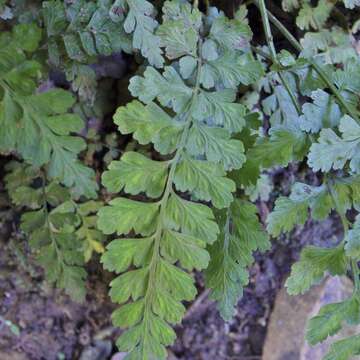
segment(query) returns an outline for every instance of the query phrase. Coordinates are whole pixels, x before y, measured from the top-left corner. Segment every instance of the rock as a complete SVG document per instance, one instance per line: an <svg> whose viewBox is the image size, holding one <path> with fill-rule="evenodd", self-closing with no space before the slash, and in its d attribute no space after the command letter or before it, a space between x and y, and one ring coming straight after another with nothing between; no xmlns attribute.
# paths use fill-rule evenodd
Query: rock
<svg viewBox="0 0 360 360"><path fill-rule="evenodd" d="M80 356L79 360L102 360L106 359L110 356L112 348L112 346L111 341L105 340L95 340L94 343L85 347Z"/></svg>
<svg viewBox="0 0 360 360"><path fill-rule="evenodd" d="M119 352L115 354L111 357L111 360L124 360L126 356L129 353L123 352Z"/></svg>
<svg viewBox="0 0 360 360"><path fill-rule="evenodd" d="M330 344L336 340L353 335L360 332L360 327L352 326L345 326L337 335L330 338L326 341L313 347L309 346L305 339L305 335L307 323L310 318L316 315L321 307L326 304L341 301L351 296L353 288L351 280L346 277L329 277L319 285L314 287L307 293L301 296L289 296L284 288L279 292L276 298L274 309L271 315L263 352L262 360L322 360L324 356L328 351Z"/></svg>
<svg viewBox="0 0 360 360"><path fill-rule="evenodd" d="M29 360L29 359L25 354L17 352L4 352L0 351L0 359L3 360Z"/></svg>

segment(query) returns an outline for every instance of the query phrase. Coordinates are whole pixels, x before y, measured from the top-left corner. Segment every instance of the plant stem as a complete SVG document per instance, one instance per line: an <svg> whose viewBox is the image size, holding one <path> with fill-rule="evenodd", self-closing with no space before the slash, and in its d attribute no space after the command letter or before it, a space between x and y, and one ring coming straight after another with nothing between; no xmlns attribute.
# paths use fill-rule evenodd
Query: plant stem
<svg viewBox="0 0 360 360"><path fill-rule="evenodd" d="M53 244L55 251L60 263L63 264L63 257L56 239L53 232L53 228L49 218L50 214L49 214L47 198L46 189L46 184L47 180L45 171L41 170L42 184L43 209L45 214L45 218L46 226L48 229L51 242Z"/></svg>
<svg viewBox="0 0 360 360"><path fill-rule="evenodd" d="M258 48L254 46L251 46L251 48L253 52L258 54L259 55L272 63L273 62L272 58L269 54Z"/></svg>
<svg viewBox="0 0 360 360"><path fill-rule="evenodd" d="M278 60L278 59L274 43L268 16L268 12L265 4L265 0L259 0L258 4L261 15L266 39L270 52L271 59L274 64L280 67L281 65ZM285 77L281 71L277 71L278 74L281 81L289 95L297 111L298 115L301 115L301 109L296 97L292 91Z"/></svg>
<svg viewBox="0 0 360 360"><path fill-rule="evenodd" d="M206 13L209 14L210 4L210 0L204 0L206 7Z"/></svg>
<svg viewBox="0 0 360 360"><path fill-rule="evenodd" d="M280 79L289 95L294 106L299 116L302 112L299 104L295 95L292 91L289 85L289 84L285 78L283 73L280 70L278 73Z"/></svg>
<svg viewBox="0 0 360 360"><path fill-rule="evenodd" d="M352 259L351 261L351 265L354 279L355 285L355 292L360 292L360 274L358 264L356 260Z"/></svg>
<svg viewBox="0 0 360 360"><path fill-rule="evenodd" d="M258 1L258 5L261 15L266 39L270 52L271 56L275 64L278 64L276 51L274 44L269 20L268 15L267 9L265 4L265 0L260 0Z"/></svg>
<svg viewBox="0 0 360 360"><path fill-rule="evenodd" d="M346 112L355 120L359 122L360 121L356 113L347 103L339 92L338 88L334 84L333 82L328 76L321 66L311 59L307 59L310 65L311 65L328 87L336 98L343 109ZM274 25L283 35L291 44L294 48L300 52L303 51L303 48L299 41L289 32L286 28L274 15L267 11L267 15L270 20Z"/></svg>
<svg viewBox="0 0 360 360"><path fill-rule="evenodd" d="M270 11L267 11L267 14L269 19L274 25L282 34L291 44L297 51L301 52L303 49L301 45L298 41L286 28Z"/></svg>

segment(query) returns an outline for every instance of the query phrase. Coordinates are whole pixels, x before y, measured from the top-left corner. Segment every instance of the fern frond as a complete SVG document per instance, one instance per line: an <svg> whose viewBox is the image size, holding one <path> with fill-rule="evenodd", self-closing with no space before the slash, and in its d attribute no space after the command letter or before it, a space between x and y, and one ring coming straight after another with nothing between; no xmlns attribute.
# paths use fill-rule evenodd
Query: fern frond
<svg viewBox="0 0 360 360"><path fill-rule="evenodd" d="M308 159L309 166L316 170L328 171L331 169L343 169L348 160L351 170L355 173L360 173L359 158L358 159L360 140L360 125L354 119L347 115L345 115L340 119L339 129L342 135L338 136L332 129L326 128L321 131L318 143L314 143L311 147Z"/></svg>
<svg viewBox="0 0 360 360"><path fill-rule="evenodd" d="M5 179L6 188L13 203L17 206L25 210L21 218L21 228L29 238L29 245L39 263L45 270L46 280L57 285L57 287L62 288L76 301L83 301L85 294L85 281L86 273L83 266L85 261L89 261L93 252L104 253L103 243L105 236L96 227L97 217L96 212L104 204L100 201L89 200L83 203L77 203L72 199L70 191L54 181L47 184L44 172L35 167L27 164L13 161L8 164Z"/></svg>
<svg viewBox="0 0 360 360"><path fill-rule="evenodd" d="M73 188L74 193L78 196L83 195L90 197L96 197L97 184L94 179L94 172L77 160L77 154L86 148L86 142L81 138L72 134L82 131L83 123L79 116L68 112L75 102L75 98L68 92L62 89L53 89L43 93L34 93L40 73L41 65L36 61L31 59L28 54L36 49L40 40L41 32L35 25L20 25L14 28L13 33L2 33L0 40L2 44L0 52L1 59L0 68L0 87L3 92L0 104L0 151L16 151L27 161L36 166L48 165L48 177L58 179L65 185Z"/></svg>
<svg viewBox="0 0 360 360"><path fill-rule="evenodd" d="M164 359L166 355L165 347L174 341L175 335L170 325L180 322L185 310L182 301L191 301L197 292L189 272L195 269L200 270L207 267L210 258L205 246L215 241L219 232L213 213L207 205L197 202L202 201L221 209L229 206L233 200L234 182L226 177L226 170L241 167L245 159L241 141L231 139L232 132L244 126L244 107L235 104L235 88L241 83L246 84L262 72L260 64L253 60L248 51L248 41L251 34L246 24L236 20L228 20L222 15L216 17L208 30L201 13L186 2L168 1L163 5L163 21L157 32L167 57L175 62L160 72L152 67L147 67L143 75L132 78L129 87L132 95L140 99L118 109L114 119L122 134L131 134L141 144L153 143L156 150L170 160L151 160L142 155L128 152L119 161L113 162L103 177L103 183L112 192L124 191L132 195L145 194L156 201L141 201L120 197L113 200L99 212L98 226L105 233L129 236L111 242L102 258L105 268L120 274L111 284L112 288L110 292L112 299L122 305L113 315L115 325L128 329L118 340L119 349L129 352L129 359ZM229 58L228 48L235 45L238 50ZM226 32L224 38L218 35L222 28ZM216 51L216 60L214 54L209 57L208 51ZM217 91L217 87L226 89Z"/></svg>
<svg viewBox="0 0 360 360"><path fill-rule="evenodd" d="M284 232L288 232L292 230L295 225L303 225L308 217L308 210L310 207L312 217L316 220L321 220L326 218L330 214L331 210L337 209L345 212L351 208L357 206L358 198L358 194L360 187L360 179L357 175L351 177L334 179L330 182L332 191L326 183L317 187L308 185L303 183L295 183L289 197L279 197L276 201L274 210L269 216L267 220L267 230L273 236L277 236Z"/></svg>
<svg viewBox="0 0 360 360"><path fill-rule="evenodd" d="M293 295L302 294L309 290L310 287L320 282L325 275L325 272L329 271L331 275L342 275L346 273L348 266L348 260L345 255L344 246L340 244L338 247L332 248L322 248L311 246L307 247L303 250L299 261L292 266L291 275L287 280L285 285L289 294Z"/></svg>
<svg viewBox="0 0 360 360"><path fill-rule="evenodd" d="M206 271L206 284L208 288L213 289L209 297L217 301L219 311L224 320L230 320L234 312L234 307L241 296L243 292L243 288L248 282L248 273L247 268L254 260L252 255L254 251L258 250L265 251L271 246L267 235L262 228L258 218L256 206L244 200L235 200L228 209L221 212L220 219L221 230L219 240L212 245L209 250L211 259L208 269Z"/></svg>
<svg viewBox="0 0 360 360"><path fill-rule="evenodd" d="M343 323L356 324L360 322L360 303L357 296L353 296L342 302L329 304L322 307L317 315L310 319L307 329L306 337L310 344L314 345L327 339L328 337L338 333L341 328Z"/></svg>
<svg viewBox="0 0 360 360"><path fill-rule="evenodd" d="M84 300L85 294L85 284L86 272L83 267L84 261L84 257L81 245L83 243L78 240L74 231L78 225L79 220L71 205L69 208L70 194L68 190L56 183L53 182L48 185L35 190L28 186L23 186L21 191L22 197L19 197L19 191L15 196L15 201L22 205L26 204L26 194L33 193L33 207L35 210L26 212L22 215L21 222L21 228L29 238L29 243L32 250L36 255L37 260L44 269L47 281L55 283L58 288L65 289L66 293L73 299L80 302ZM53 207L53 210L49 210L48 207Z"/></svg>
<svg viewBox="0 0 360 360"><path fill-rule="evenodd" d="M324 360L349 360L355 356L360 355L360 335L356 335L334 342L330 347L330 349L324 358Z"/></svg>
<svg viewBox="0 0 360 360"><path fill-rule="evenodd" d="M110 17L117 22L122 21L124 30L128 34L132 34L132 47L141 51L142 56L148 60L150 64L156 67L161 68L164 62L160 45L160 38L155 34L158 24L155 18L156 12L154 7L149 1L143 0L116 0L111 7L110 12Z"/></svg>
<svg viewBox="0 0 360 360"><path fill-rule="evenodd" d="M274 87L272 94L263 100L262 105L264 113L270 117L271 126L268 137L259 137L254 147L250 149L247 155L249 159L252 159L255 163L259 163L264 168L269 168L277 165L286 166L293 161L301 161L307 154L310 144L309 137L302 129L299 115L287 91L283 85L278 85ZM294 76L290 71L286 74L291 84L295 84ZM295 86L293 90L296 95L297 91ZM269 81L277 80L270 77ZM268 92L267 86L264 87Z"/></svg>
<svg viewBox="0 0 360 360"><path fill-rule="evenodd" d="M122 26L112 20L109 13L112 1L86 1L82 0L68 3L56 0L42 2L42 12L49 43L48 48L50 61L56 66L63 65L69 59L81 63L88 64L95 61L97 55L110 55L115 52L124 51L130 53L132 49L130 39L125 32Z"/></svg>

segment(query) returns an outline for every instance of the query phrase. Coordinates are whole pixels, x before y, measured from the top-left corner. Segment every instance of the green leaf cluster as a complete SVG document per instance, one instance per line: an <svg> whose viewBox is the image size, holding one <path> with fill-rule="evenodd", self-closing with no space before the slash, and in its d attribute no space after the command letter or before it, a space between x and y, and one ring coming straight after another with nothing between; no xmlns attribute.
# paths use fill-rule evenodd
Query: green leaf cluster
<svg viewBox="0 0 360 360"><path fill-rule="evenodd" d="M319 186L312 186L302 183L295 183L292 189L290 196L286 197L280 197L276 200L274 209L267 219L267 229L270 234L274 236L278 236L283 232L290 232L295 226L304 225L309 215L308 209L310 208L312 218L316 220L322 220L329 216L332 210L340 210L344 212L353 207L356 208L359 200L358 196L360 187L360 180L358 176L334 179L327 184Z"/></svg>
<svg viewBox="0 0 360 360"><path fill-rule="evenodd" d="M41 175L33 168L19 164L13 164L13 170L5 177L10 191L16 177L18 183L16 188L10 192L14 203L19 206L24 206L31 209L23 214L21 220L21 228L29 238L29 243L40 265L44 268L47 280L60 288L64 288L69 295L76 301L82 301L85 296L85 282L86 273L83 267L83 255L81 249L81 243L77 241L74 233L78 220L73 210L69 205L70 199L70 192L54 181L37 189L33 185L34 181Z"/></svg>
<svg viewBox="0 0 360 360"><path fill-rule="evenodd" d="M16 152L26 161L38 167L47 166L48 177L60 180L66 187L71 187L77 196L95 197L97 189L93 170L87 167L78 160L78 154L87 147L84 140L75 134L80 132L84 126L80 117L67 111L75 104L75 98L67 91L55 88L43 93L35 91L37 84L37 80L41 75L41 65L35 60L31 60L31 54L38 46L41 36L40 29L33 25L17 25L11 33L2 33L0 40L2 44L1 50L0 73L1 100L0 105L0 152Z"/></svg>
<svg viewBox="0 0 360 360"><path fill-rule="evenodd" d="M122 27L112 20L109 13L111 5L111 1L102 0L96 1L79 1L66 3L66 2L55 0L42 2L42 14L44 18L45 27L48 39L48 49L50 61L56 66L63 65L65 53L67 58L74 61L87 64L95 61L97 55L110 55L115 52L124 51L131 52L130 40Z"/></svg>
<svg viewBox="0 0 360 360"><path fill-rule="evenodd" d="M360 62L345 54L343 59L332 57L331 61L327 61L325 55L321 54L317 66L301 57L284 71L288 81L287 88L284 84L271 88L265 80L261 86L272 94L262 102L263 110L270 118L271 126L268 137L260 138L251 151L264 168L279 165L285 166L292 161L306 161L309 166L315 172L320 171L324 173L319 185L313 186L302 183L295 183L289 196L281 196L276 200L274 209L267 218L267 230L274 238L291 231L296 227L304 225L310 216L316 221L324 220L334 211L340 216L344 229L344 239L332 248L306 246L301 253L300 260L292 266L291 273L285 284L290 295L302 294L318 283L327 275L346 275L351 268L354 279L354 291L351 297L339 303L325 305L309 323L306 337L310 344L314 345L339 332L345 323L352 325L359 324L359 275L358 264L360 254L358 244L359 225L357 219L352 225L347 216L348 210L358 211L359 170L357 157L358 149L358 85L357 70ZM358 349L354 344L356 336L333 343L324 359L349 359L358 353ZM275 136L281 128L291 135L303 140L305 144L297 154L293 149L299 143L294 139L276 147ZM301 95L308 100L295 112L296 103ZM323 65L324 60L329 63L342 63L342 69L337 69L330 65ZM315 52L324 50L327 45L315 45ZM311 42L310 33L306 33L305 40ZM325 34L325 29L318 33L320 39L320 33ZM304 51L300 56L309 56ZM277 151L269 154L271 148ZM291 98L290 93L294 94L295 100Z"/></svg>
<svg viewBox="0 0 360 360"><path fill-rule="evenodd" d="M83 301L85 296L85 284L86 272L83 264L91 259L93 252L103 253L104 249L102 243L106 237L96 228L97 217L96 212L103 204L99 201L92 200L80 203L74 201L69 190L55 181L47 182L44 172L33 166L13 161L9 163L6 168L5 184L12 201L17 207L25 209L21 217L21 229L29 239L29 244L38 262L45 270L46 279L58 287L63 288L70 297L76 301Z"/></svg>
<svg viewBox="0 0 360 360"><path fill-rule="evenodd" d="M96 74L93 68L89 65L97 62L100 56L107 56L122 52L131 53L139 49L152 66L162 67L164 62L160 45L160 39L155 33L158 24L155 18L155 8L151 3L145 0L103 0L66 2L57 0L51 0L42 2L42 14L47 36L47 47L49 60L52 65L65 70L67 79L72 82L73 90L78 92L84 102L93 105L96 98L97 88Z"/></svg>

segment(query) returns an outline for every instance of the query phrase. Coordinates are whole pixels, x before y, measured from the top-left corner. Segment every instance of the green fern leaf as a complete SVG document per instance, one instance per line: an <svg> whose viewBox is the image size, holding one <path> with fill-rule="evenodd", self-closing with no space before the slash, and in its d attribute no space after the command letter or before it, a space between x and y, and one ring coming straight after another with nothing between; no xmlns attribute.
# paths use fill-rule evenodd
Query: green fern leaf
<svg viewBox="0 0 360 360"><path fill-rule="evenodd" d="M360 322L360 305L359 300L355 295L350 298L342 302L325 305L320 309L319 314L311 319L308 325L306 337L310 344L314 345L325 340L326 338L335 334L342 328L342 323L346 322L350 324L356 324Z"/></svg>
<svg viewBox="0 0 360 360"><path fill-rule="evenodd" d="M245 148L246 160L242 168L232 171L229 175L236 183L236 184L239 189L243 189L250 186L255 186L258 181L260 174L260 170L261 164L254 156L253 158L254 153L252 151L259 136L260 128L262 122L259 119L259 113L248 113L245 117L247 126L243 128L241 132L236 135L236 138L242 141Z"/></svg>
<svg viewBox="0 0 360 360"><path fill-rule="evenodd" d="M249 46L249 42L252 36L251 30L248 24L242 19L237 19L231 20L223 16L220 16L214 20L211 29L209 38L214 41L220 45L224 49L228 50L239 49L243 49L247 46Z"/></svg>
<svg viewBox="0 0 360 360"><path fill-rule="evenodd" d="M312 286L320 282L325 275L325 271L329 271L331 275L341 275L346 273L348 261L345 255L344 249L341 245L332 249L319 248L311 246L307 247L303 250L299 261L292 266L291 275L287 280L285 285L289 294L292 295L303 294Z"/></svg>
<svg viewBox="0 0 360 360"><path fill-rule="evenodd" d="M304 2L296 20L296 23L299 28L303 30L308 30L311 28L318 29L322 28L325 23L329 17L332 9L333 5L331 1L325 0L320 0L316 7L312 7L310 3Z"/></svg>
<svg viewBox="0 0 360 360"><path fill-rule="evenodd" d="M118 108L114 117L114 121L118 126L122 134L129 134L133 133L133 136L139 143L144 145L152 142L156 150L162 154L168 154L174 152L179 141L184 127L180 121L173 121L169 115L166 112L153 102L149 102L149 104L145 105L135 100L125 106Z"/></svg>
<svg viewBox="0 0 360 360"><path fill-rule="evenodd" d="M357 59L357 55L355 50L351 44L351 38L348 33L337 28L331 29L323 29L317 32L307 32L302 40L302 45L304 49L301 54L306 58L310 58L318 54L328 63L338 64L339 63L345 64L352 59ZM354 85L357 83L352 77L351 84Z"/></svg>
<svg viewBox="0 0 360 360"><path fill-rule="evenodd" d="M173 228L178 231L181 230L181 232L193 234L200 239L207 239L212 244L217 238L219 233L219 229L217 225L214 221L214 216L211 210L207 206L186 200L175 194L170 197L166 210L166 222L170 228Z"/></svg>
<svg viewBox="0 0 360 360"><path fill-rule="evenodd" d="M312 217L316 220L321 220L326 218L330 214L331 210L337 209L345 212L353 206L355 207L359 183L359 180L356 176L343 179L334 179L331 184L332 192L330 193L329 187L325 184L317 187L313 187L302 183L294 183L290 197L281 197L277 199L274 210L269 216L267 220L268 225L267 229L271 235L276 236L283 232L289 232L297 225L303 225L308 217L308 210L310 207Z"/></svg>
<svg viewBox="0 0 360 360"><path fill-rule="evenodd" d="M360 336L356 335L336 342L332 344L328 353L324 358L324 360L348 360L357 355L360 355Z"/></svg>
<svg viewBox="0 0 360 360"><path fill-rule="evenodd" d="M187 147L188 152L195 157L196 156L204 155L209 160L213 162L220 163L223 165L225 170L240 169L245 161L244 148L242 141L230 139L230 134L226 129L205 126L201 124L195 124L190 131Z"/></svg>
<svg viewBox="0 0 360 360"><path fill-rule="evenodd" d="M354 224L352 229L349 231L345 237L345 251L347 256L356 260L360 259L360 217L358 216Z"/></svg>
<svg viewBox="0 0 360 360"><path fill-rule="evenodd" d="M193 58L196 58L200 27L202 22L201 19L201 12L197 9L190 9L186 4L182 4L179 2L168 2L164 4L163 11L163 23L158 27L157 34L161 40L161 46L165 48L166 55L168 59L176 59L183 56L188 55Z"/></svg>
<svg viewBox="0 0 360 360"><path fill-rule="evenodd" d="M157 22L154 18L155 12L155 8L149 1L143 0L116 0L113 4L110 10L110 17L116 22L123 21L123 27L126 33L132 34L132 47L140 50L142 55L149 61L151 65L161 68L163 66L164 60L162 56L162 51L160 47L160 39L157 35L153 34L158 26Z"/></svg>
<svg viewBox="0 0 360 360"><path fill-rule="evenodd" d="M230 132L238 133L245 127L245 121L246 109L244 105L234 102L236 99L236 91L229 89L224 89L216 92L200 91L199 95L196 100L194 107L194 116L200 120L205 116L210 118L216 126L223 127ZM213 116L214 112L216 116Z"/></svg>
<svg viewBox="0 0 360 360"><path fill-rule="evenodd" d="M126 152L120 161L113 161L108 168L111 169L103 174L103 183L109 191L116 193L121 191L124 187L125 192L134 195L145 192L147 196L154 198L159 197L164 189L167 169L169 165L165 162L159 162L151 160L141 154L133 152Z"/></svg>
<svg viewBox="0 0 360 360"><path fill-rule="evenodd" d="M279 126L288 127L293 127L294 129L299 128L299 115L297 110L288 92L285 87L281 85L276 85L273 90L273 93L262 101L262 106L264 113L270 117L270 122L273 127ZM292 76L288 76L288 80L291 85L292 83L292 91L297 95L297 89L294 85L294 79ZM292 75L288 71L287 75ZM263 90L268 90L266 86ZM280 59L281 61L285 61Z"/></svg>
<svg viewBox="0 0 360 360"><path fill-rule="evenodd" d="M177 189L178 190L183 192L190 191L199 199L206 201L211 201L215 207L220 208L228 207L233 199L232 192L235 192L235 185L233 181L225 177L226 174L222 167L212 163L190 158L190 157L185 155L176 168L174 176L174 183Z"/></svg>
<svg viewBox="0 0 360 360"><path fill-rule="evenodd" d="M315 133L319 132L323 128L332 128L338 126L342 115L339 107L334 100L329 94L322 90L319 90L312 92L311 96L314 102L312 103L306 103L303 105L302 110L304 115L300 116L300 127L303 131Z"/></svg>
<svg viewBox="0 0 360 360"><path fill-rule="evenodd" d="M61 89L57 89L44 93L30 96L22 100L23 117L20 121L20 126L18 131L17 148L24 158L35 165L40 166L48 163L48 175L53 178L58 178L68 187L73 187L73 191L79 195L83 194L89 197L96 197L97 186L94 180L94 172L77 160L77 154L86 148L86 144L82 138L70 135L72 133L81 131L83 127L82 121L77 115L65 113L68 108L74 104L74 98L67 92Z"/></svg>
<svg viewBox="0 0 360 360"><path fill-rule="evenodd" d="M155 221L159 211L160 204L154 203L144 203L124 198L117 198L109 202L109 206L103 208L98 212L99 218L98 227L106 234L111 234L117 231L118 235L125 235L129 233L133 230L137 233L146 236L151 234L154 232L156 225ZM118 221L120 217L122 221Z"/></svg>
<svg viewBox="0 0 360 360"><path fill-rule="evenodd" d="M114 1L106 0L65 2L56 0L42 2L42 13L48 39L46 44L50 63L55 66L65 71L67 80L71 82L72 89L79 93L80 98L87 104L93 105L96 97L97 88L96 75L94 69L88 65L96 62L100 55L106 56L123 51L132 53L131 38L120 25L111 18L110 7Z"/></svg>
<svg viewBox="0 0 360 360"><path fill-rule="evenodd" d="M229 210L223 212L220 216L220 221L222 229L219 240L209 248L211 259L208 269L206 271L206 285L212 290L209 297L217 301L217 305L221 315L226 321L230 320L234 313L234 307L243 293L243 288L248 282L248 273L247 268L253 261L252 253L257 250L265 251L269 249L270 245L268 237L262 228L258 219L256 206L246 201L240 200L235 200L231 205Z"/></svg>
<svg viewBox="0 0 360 360"><path fill-rule="evenodd" d="M138 97L144 103L148 104L154 100L157 99L163 107L170 107L177 113L183 111L186 105L188 105L189 101L192 97L192 91L184 82L180 75L173 67L168 66L164 68L164 72L161 74L155 69L151 67L147 67L142 77L138 76L133 77L130 81L129 89L134 97Z"/></svg>
<svg viewBox="0 0 360 360"><path fill-rule="evenodd" d="M249 150L248 157L261 164L265 169L276 165L287 166L292 161L298 161L303 159L307 152L309 147L309 138L296 126L277 126L271 129L269 138L259 138L254 147Z"/></svg>
<svg viewBox="0 0 360 360"><path fill-rule="evenodd" d="M41 30L35 24L22 24L14 27L12 33L8 32L2 32L0 38L0 72L1 86L4 92L4 99L2 103L2 112L1 117L6 119L3 120L11 123L11 117L19 114L19 107L14 102L11 95L11 91L24 95L30 94L35 90L37 81L40 77L41 73L41 65L36 61L31 59L31 55L38 47L41 37ZM5 111L4 107L5 101L8 107Z"/></svg>
<svg viewBox="0 0 360 360"><path fill-rule="evenodd" d="M350 167L353 172L358 173L360 172L359 161L360 127L354 119L347 115L344 115L340 121L339 129L342 135L340 138L332 129L323 129L320 134L319 142L312 144L308 158L308 162L314 171L323 170L325 173L331 169L343 169L348 160L350 163Z"/></svg>
<svg viewBox="0 0 360 360"><path fill-rule="evenodd" d="M36 81L39 76L40 66L37 62L27 59L27 55L23 50L30 52L36 48L39 42L41 34L40 30L34 25L21 25L19 29L14 28L13 34L4 33L0 39L3 43L0 67L0 86L3 90L3 97L0 103L0 151L16 151L27 161L36 166L47 165L49 177L58 179L65 185L73 188L74 193L79 196L84 195L90 197L96 196L97 185L94 179L94 172L77 160L77 154L86 148L86 144L83 139L72 134L82 130L83 124L81 120L77 115L67 112L73 105L76 99L68 92L61 89L53 89L44 93L33 94L37 85ZM24 41L25 31L32 36ZM21 40L22 44L17 43Z"/></svg>
<svg viewBox="0 0 360 360"><path fill-rule="evenodd" d="M226 88L235 88L240 84L248 85L253 83L263 75L263 69L260 63L254 59L250 54L245 54L239 57L232 52L228 51L215 60L205 62L200 81L203 86L207 89L213 87L219 83L223 83Z"/></svg>
<svg viewBox="0 0 360 360"><path fill-rule="evenodd" d="M94 252L101 254L105 251L103 244L105 237L101 231L97 229L97 211L103 206L103 202L91 200L84 203L76 204L76 212L79 218L80 224L76 231L76 236L83 244L82 248L84 256L84 261L87 262L92 258Z"/></svg>
<svg viewBox="0 0 360 360"><path fill-rule="evenodd" d="M29 237L29 242L32 249L37 255L37 259L40 265L44 268L47 280L52 283L55 283L57 287L65 289L66 293L76 301L80 302L84 300L86 291L85 284L86 272L83 267L84 259L81 242L77 240L74 230L77 227L78 219L69 202L70 195L66 190L56 183L51 183L42 190L39 190L41 201L36 210L24 213L21 220L21 228ZM49 205L57 207L51 211L47 210Z"/></svg>
<svg viewBox="0 0 360 360"><path fill-rule="evenodd" d="M303 225L307 219L308 215L308 203L301 201L295 201L292 199L285 197L281 197L276 200L275 207L272 213L268 216L267 221L267 229L270 234L275 237L279 236L283 232L288 232L292 230L295 225Z"/></svg>
<svg viewBox="0 0 360 360"><path fill-rule="evenodd" d="M127 237L111 242L102 258L104 267L120 274L112 281L110 294L113 300L122 305L113 315L114 324L127 329L119 339L117 343L122 351L129 351L128 359L164 359L166 355L165 347L174 341L175 335L171 325L181 322L185 309L181 301L191 301L196 293L193 280L189 273L194 269L200 270L206 268L211 259L205 247L217 239L219 230L208 204L220 209L227 207L232 203L236 184L226 177L226 170L241 167L245 159L242 141L231 138L233 132L244 127L245 108L235 103L237 86L241 83L247 84L262 73L262 66L249 55L248 42L237 44L237 50L229 57L227 47L241 40L236 34L237 29L242 29L241 37L249 37L248 28L238 20L228 20L222 15L210 24L203 22L202 14L186 2L166 1L163 10L163 23L156 33L168 59L177 61L164 68L161 72L152 67L147 67L143 75L131 78L129 88L132 94L139 99L117 110L114 120L122 134L131 134L141 144L154 144L155 149L167 158L160 157L160 161L150 160L139 154L128 152L110 166L103 178L104 183L111 192L123 190L132 195L143 193L150 198L159 199L152 202L148 200L138 201L117 197L99 211L98 227L106 234L116 233ZM221 59L213 76L214 88L202 86L203 75L210 63ZM218 33L221 26L229 30L222 39ZM217 60L209 60L209 51L218 54ZM209 26L208 37L204 38L202 28ZM203 51L203 46L208 42L210 49ZM208 205L196 203L203 200ZM234 63L237 67L233 73Z"/></svg>
<svg viewBox="0 0 360 360"><path fill-rule="evenodd" d="M50 60L56 65L63 63L60 59L62 55L62 47L64 47L68 57L76 62L87 63L91 62L93 57L97 55L110 55L115 52L123 50L127 52L131 52L131 48L130 41L123 28L111 19L109 13L111 1L86 1L82 0L71 3L66 3L55 0L50 1L46 1L42 3L45 26L49 40L49 52Z"/></svg>

